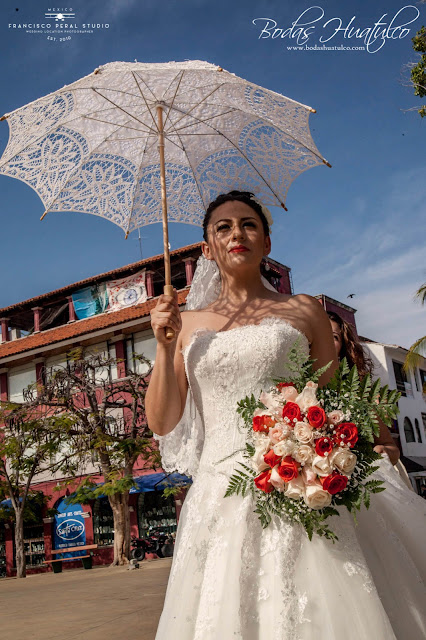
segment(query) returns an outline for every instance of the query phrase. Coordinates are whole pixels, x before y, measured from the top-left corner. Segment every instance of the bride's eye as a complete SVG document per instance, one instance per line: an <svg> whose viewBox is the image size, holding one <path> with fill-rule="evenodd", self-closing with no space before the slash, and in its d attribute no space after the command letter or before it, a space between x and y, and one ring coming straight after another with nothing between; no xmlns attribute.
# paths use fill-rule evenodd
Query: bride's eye
<svg viewBox="0 0 426 640"><path fill-rule="evenodd" d="M216 229L217 232L228 229L230 228L228 223L221 223Z"/></svg>

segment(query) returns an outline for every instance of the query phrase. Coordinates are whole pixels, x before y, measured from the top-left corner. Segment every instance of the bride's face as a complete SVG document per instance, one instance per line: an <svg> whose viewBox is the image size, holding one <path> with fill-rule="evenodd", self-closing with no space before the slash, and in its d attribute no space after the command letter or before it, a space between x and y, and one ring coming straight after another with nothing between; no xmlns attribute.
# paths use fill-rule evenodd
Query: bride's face
<svg viewBox="0 0 426 640"><path fill-rule="evenodd" d="M264 255L268 255L271 249L270 237L265 235L261 219L257 213L248 205L239 201L228 201L216 208L212 213L207 229L207 243L203 242L202 249L206 258L215 260L221 272L232 271L239 268L258 267Z"/></svg>

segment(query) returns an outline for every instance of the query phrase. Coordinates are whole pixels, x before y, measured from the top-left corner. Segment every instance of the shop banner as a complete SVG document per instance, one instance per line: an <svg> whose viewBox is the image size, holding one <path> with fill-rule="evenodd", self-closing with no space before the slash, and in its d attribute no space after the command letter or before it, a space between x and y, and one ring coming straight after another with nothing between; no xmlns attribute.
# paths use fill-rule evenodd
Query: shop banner
<svg viewBox="0 0 426 640"><path fill-rule="evenodd" d="M55 550L64 549L71 547L84 546L86 542L85 521L83 517L83 510L81 504L68 504L65 497L57 507L58 512L55 517L54 526L54 539L53 541ZM81 555L85 555L87 551L71 552L70 554L64 553L62 557L68 557Z"/></svg>
<svg viewBox="0 0 426 640"><path fill-rule="evenodd" d="M87 318L105 311L108 305L108 297L106 285L103 283L81 289L72 294L73 305L78 319L82 319Z"/></svg>
<svg viewBox="0 0 426 640"><path fill-rule="evenodd" d="M109 306L108 311L117 311L124 308L145 302L147 299L147 294L145 280L145 270L128 277L107 282L107 290L109 301Z"/></svg>

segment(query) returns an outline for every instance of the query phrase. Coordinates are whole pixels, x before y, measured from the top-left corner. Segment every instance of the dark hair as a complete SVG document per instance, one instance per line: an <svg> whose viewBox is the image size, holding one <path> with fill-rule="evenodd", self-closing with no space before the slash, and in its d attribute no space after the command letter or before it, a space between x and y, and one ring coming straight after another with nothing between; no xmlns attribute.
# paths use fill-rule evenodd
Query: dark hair
<svg viewBox="0 0 426 640"><path fill-rule="evenodd" d="M340 317L337 313L329 311L327 313L330 320L338 324L341 331L342 345L339 355L339 360L346 357L349 367L351 368L355 365L361 378L368 374L372 375L373 369L373 362L370 357L366 354L355 333L351 325Z"/></svg>
<svg viewBox="0 0 426 640"><path fill-rule="evenodd" d="M210 203L206 211L203 222L203 238L207 243L207 229L211 216L211 215L216 208L225 203L231 201L237 201L242 202L248 205L257 213L261 220L266 237L270 235L269 226L261 207L259 203L251 198L255 196L252 192L234 190L225 194L221 194L214 200Z"/></svg>

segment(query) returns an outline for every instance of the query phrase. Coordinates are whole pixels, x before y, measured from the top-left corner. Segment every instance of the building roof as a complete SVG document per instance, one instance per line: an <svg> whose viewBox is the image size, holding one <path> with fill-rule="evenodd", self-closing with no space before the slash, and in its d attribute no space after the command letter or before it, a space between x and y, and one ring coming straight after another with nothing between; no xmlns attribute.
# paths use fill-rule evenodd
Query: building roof
<svg viewBox="0 0 426 640"><path fill-rule="evenodd" d="M147 267L152 266L157 262L163 263L163 253L158 255L106 272L96 275L49 292L14 304L0 309L0 317L8 316L11 313L29 307L37 306L38 303L67 294L96 282L115 279ZM195 250L200 249L202 243L196 243L170 252L170 259L190 253Z"/></svg>
<svg viewBox="0 0 426 640"><path fill-rule="evenodd" d="M314 296L314 297L318 299L321 298L326 301L330 302L332 304L347 310L355 314L357 310L346 304L334 299L330 297L325 294L319 294Z"/></svg>
<svg viewBox="0 0 426 640"><path fill-rule="evenodd" d="M18 339L5 342L0 344L0 360L9 356L16 355L73 338L104 329L111 328L129 321L149 316L150 310L157 304L157 298L153 298L141 304L132 306L119 311L102 313L83 320L77 320L71 323L29 335ZM185 303L188 292L188 288L178 291L178 304L181 305Z"/></svg>

